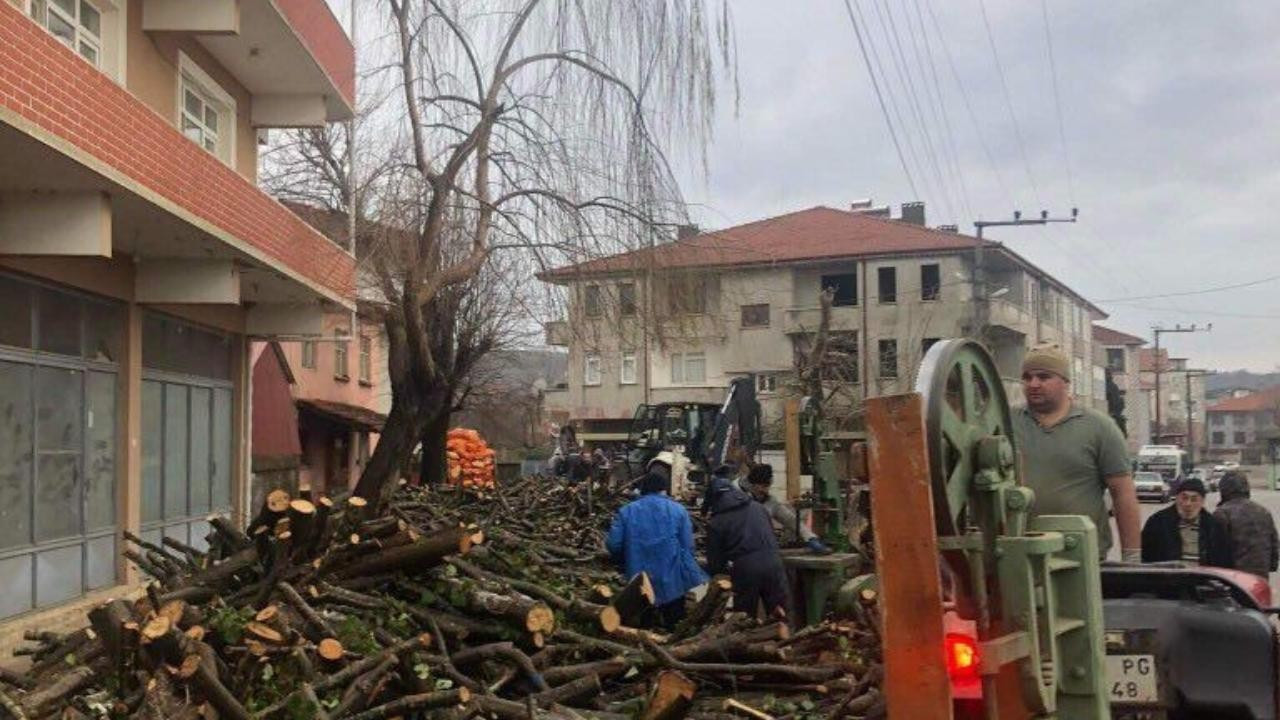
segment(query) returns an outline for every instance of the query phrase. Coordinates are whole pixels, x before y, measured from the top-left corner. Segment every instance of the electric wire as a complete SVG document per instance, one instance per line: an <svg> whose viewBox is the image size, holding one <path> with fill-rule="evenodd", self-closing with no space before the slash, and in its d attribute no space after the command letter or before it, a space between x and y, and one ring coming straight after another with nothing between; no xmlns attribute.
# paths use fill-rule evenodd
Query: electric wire
<svg viewBox="0 0 1280 720"><path fill-rule="evenodd" d="M935 113L943 129L944 149L950 164L950 170L960 189L960 196L967 217L974 217L973 208L970 200L967 181L957 150L956 137L943 94L935 58L919 0L912 0L920 35L922 39L933 93ZM913 45L915 37L915 30L913 26L912 31ZM910 13L907 18L910 24Z"/></svg>
<svg viewBox="0 0 1280 720"><path fill-rule="evenodd" d="M997 71L1005 103L1010 119L1017 144L1037 206L1043 206L1037 184L1031 166L1020 126L1016 114L1004 70L990 24L984 0L978 0L981 16Z"/></svg>
<svg viewBox="0 0 1280 720"><path fill-rule="evenodd" d="M1071 161L1066 139L1065 125L1058 79L1047 0L1041 0L1041 5L1051 80L1061 148L1067 178L1069 198L1075 206L1074 182Z"/></svg>
<svg viewBox="0 0 1280 720"><path fill-rule="evenodd" d="M1139 301L1155 299L1201 295L1227 291L1255 286L1280 281L1280 275L1276 275L1245 282L1186 291L1146 295L1102 299L1098 302L1127 303L1131 301Z"/></svg>
<svg viewBox="0 0 1280 720"><path fill-rule="evenodd" d="M850 0L844 0L844 4L851 23L855 32L863 59L869 75L884 119L909 186L914 196L920 196L913 178L909 168L896 132L890 118L886 104L870 60L863 37L862 31L856 18Z"/></svg>

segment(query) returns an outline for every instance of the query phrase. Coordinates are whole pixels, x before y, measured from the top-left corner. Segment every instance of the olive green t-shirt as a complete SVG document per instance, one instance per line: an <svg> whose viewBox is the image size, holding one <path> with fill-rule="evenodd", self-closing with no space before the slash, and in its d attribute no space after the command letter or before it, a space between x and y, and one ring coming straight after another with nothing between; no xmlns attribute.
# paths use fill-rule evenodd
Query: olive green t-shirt
<svg viewBox="0 0 1280 720"><path fill-rule="evenodd" d="M1097 528L1101 556L1105 557L1112 544L1111 530L1104 498L1107 478L1132 472L1124 437L1112 419L1099 411L1074 405L1067 416L1057 424L1048 428L1042 427L1025 407L1013 410L1015 441L1022 460L1022 474L1025 485L1034 491L1035 497L1031 510L1031 515L1084 515L1090 517Z"/></svg>

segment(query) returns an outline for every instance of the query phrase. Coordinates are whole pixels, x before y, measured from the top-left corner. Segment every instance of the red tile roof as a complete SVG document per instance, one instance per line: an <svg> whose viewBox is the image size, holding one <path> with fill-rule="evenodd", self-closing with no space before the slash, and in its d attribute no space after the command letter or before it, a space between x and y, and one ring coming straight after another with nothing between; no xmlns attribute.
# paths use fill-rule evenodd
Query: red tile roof
<svg viewBox="0 0 1280 720"><path fill-rule="evenodd" d="M1245 412L1272 411L1280 409L1280 386L1271 386L1241 397L1228 398L1207 408L1208 412Z"/></svg>
<svg viewBox="0 0 1280 720"><path fill-rule="evenodd" d="M1103 326L1094 324L1092 333L1093 339L1103 345L1142 345L1147 343L1145 339Z"/></svg>
<svg viewBox="0 0 1280 720"><path fill-rule="evenodd" d="M300 399L295 402L299 408L313 412L339 424L372 431L380 431L386 419L385 415L363 407L346 403L314 399Z"/></svg>
<svg viewBox="0 0 1280 720"><path fill-rule="evenodd" d="M889 254L973 250L975 238L902 222L821 206L811 208L715 231L708 231L689 238L657 246L597 259L544 272L540 277L549 281L566 280L579 275L635 270L653 266L668 268L714 267L767 264ZM988 247L999 247L998 243L987 241Z"/></svg>
<svg viewBox="0 0 1280 720"><path fill-rule="evenodd" d="M651 268L704 268L750 266L881 256L924 254L950 254L973 251L977 238L953 232L938 230L905 222L822 206L809 208L715 231L710 231L654 247L631 251L542 272L537 276L546 282L565 283L586 276L629 272ZM1104 312L1002 244L988 240L985 246L1007 255L1019 264L1048 279L1060 290L1078 298L1103 318Z"/></svg>

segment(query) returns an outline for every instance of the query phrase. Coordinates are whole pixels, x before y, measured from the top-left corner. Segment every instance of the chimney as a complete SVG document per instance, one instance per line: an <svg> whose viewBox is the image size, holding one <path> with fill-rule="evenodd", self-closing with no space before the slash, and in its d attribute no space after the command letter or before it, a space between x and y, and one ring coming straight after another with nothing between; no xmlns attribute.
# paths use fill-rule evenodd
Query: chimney
<svg viewBox="0 0 1280 720"><path fill-rule="evenodd" d="M868 201L866 207L858 207L859 203L855 203L851 210L853 214L865 215L873 217L883 218L887 219L890 218L890 207L886 205L875 207L870 205L870 201Z"/></svg>
<svg viewBox="0 0 1280 720"><path fill-rule="evenodd" d="M852 202L850 207L851 211L861 211L871 209L873 202L871 198L864 198Z"/></svg>
<svg viewBox="0 0 1280 720"><path fill-rule="evenodd" d="M943 232L954 233L959 233L958 225L952 224L944 224L936 227L936 230Z"/></svg>
<svg viewBox="0 0 1280 720"><path fill-rule="evenodd" d="M701 231L698 225L694 224L684 224L677 227L677 241L683 241L688 240L701 234Z"/></svg>
<svg viewBox="0 0 1280 720"><path fill-rule="evenodd" d="M901 204L901 221L919 226L925 226L925 203L918 201L914 202L906 203Z"/></svg>

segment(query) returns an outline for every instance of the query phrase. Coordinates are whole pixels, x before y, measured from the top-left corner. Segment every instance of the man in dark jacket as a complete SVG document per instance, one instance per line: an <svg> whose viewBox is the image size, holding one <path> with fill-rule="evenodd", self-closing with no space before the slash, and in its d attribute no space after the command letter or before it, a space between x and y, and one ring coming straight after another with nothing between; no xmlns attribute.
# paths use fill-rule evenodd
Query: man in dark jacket
<svg viewBox="0 0 1280 720"><path fill-rule="evenodd" d="M1219 483L1220 501L1213 515L1214 519L1222 526L1231 544L1234 568L1254 574L1266 579L1271 571L1275 571L1280 560L1280 544L1275 523L1270 511L1251 499L1248 479L1241 473L1232 471L1224 474Z"/></svg>
<svg viewBox="0 0 1280 720"><path fill-rule="evenodd" d="M733 608L755 617L762 602L766 613L780 618L786 616L787 594L787 580L768 510L731 483L716 483L710 503L711 518L708 523L707 546L708 571L713 575L722 573L728 568L734 591Z"/></svg>
<svg viewBox="0 0 1280 720"><path fill-rule="evenodd" d="M1175 501L1168 507L1151 515L1142 529L1142 562L1180 561L1192 565L1201 565L1233 568L1230 542L1222 525L1209 513L1202 510L1206 491L1203 482L1197 479L1187 479L1178 486Z"/></svg>

